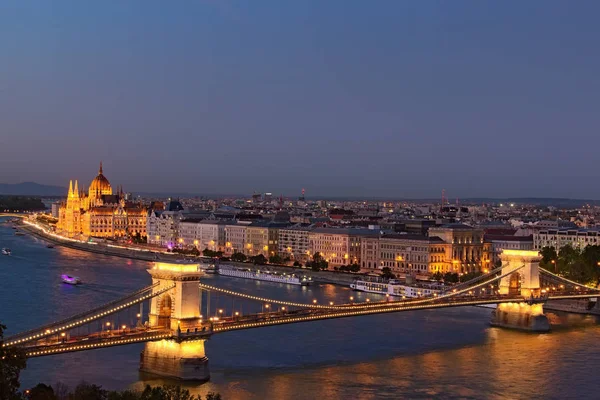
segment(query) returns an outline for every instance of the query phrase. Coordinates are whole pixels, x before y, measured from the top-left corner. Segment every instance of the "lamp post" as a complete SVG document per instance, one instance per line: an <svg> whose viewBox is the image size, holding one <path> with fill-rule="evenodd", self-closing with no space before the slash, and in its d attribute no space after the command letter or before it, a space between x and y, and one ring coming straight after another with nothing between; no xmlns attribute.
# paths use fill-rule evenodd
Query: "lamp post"
<svg viewBox="0 0 600 400"><path fill-rule="evenodd" d="M551 263L554 264L555 273L559 272L557 270L557 264L556 260L551 260Z"/></svg>

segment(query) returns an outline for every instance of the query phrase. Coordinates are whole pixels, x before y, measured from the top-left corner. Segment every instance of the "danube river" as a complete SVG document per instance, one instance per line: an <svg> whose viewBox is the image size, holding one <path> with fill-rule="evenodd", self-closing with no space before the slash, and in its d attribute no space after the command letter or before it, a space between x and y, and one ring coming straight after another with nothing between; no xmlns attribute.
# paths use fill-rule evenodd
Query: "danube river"
<svg viewBox="0 0 600 400"><path fill-rule="evenodd" d="M469 308L411 312L314 322L218 334L205 344L212 376L210 383L188 386L194 393L219 392L226 399L276 399L477 398L516 399L525 398L597 398L600 391L600 328L594 318L574 315L551 315L555 330L549 334L530 334L488 327L489 308ZM11 247L13 256L0 256L0 321L8 326L8 335L74 314L119 297L149 284L148 263L92 254L59 247L48 249L43 241L29 236L15 236L9 225L0 223L0 247ZM72 386L83 380L111 389L140 387L144 384L176 383L140 376L138 369L139 355L144 345L132 345L28 360L28 368L22 374L23 388L42 382L50 384L60 381ZM264 297L306 302L311 300L345 302L352 296L366 297L339 286L317 285L308 288L207 275L206 283ZM86 284L76 287L60 284L61 273L79 276ZM211 306L228 309L230 301L218 297L211 299Z"/></svg>

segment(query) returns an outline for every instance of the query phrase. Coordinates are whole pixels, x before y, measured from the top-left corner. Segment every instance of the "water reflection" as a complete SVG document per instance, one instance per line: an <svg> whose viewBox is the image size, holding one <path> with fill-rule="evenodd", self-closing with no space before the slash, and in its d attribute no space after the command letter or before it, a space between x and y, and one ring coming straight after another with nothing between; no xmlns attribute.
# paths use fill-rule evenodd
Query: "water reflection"
<svg viewBox="0 0 600 400"><path fill-rule="evenodd" d="M490 309L464 308L380 315L317 322L227 333L214 337L205 344L211 367L212 381L204 385L188 384L194 393L220 392L226 399L241 399L458 398L596 398L597 386L596 371L600 369L600 351L597 346L600 336L596 318L558 313L551 314L553 333L538 335L491 328L487 325ZM26 237L15 237L9 228L0 224L0 244L13 249L14 257L0 257L0 280L4 283L0 296L0 302L11 305L0 310L0 319L8 325L10 332L26 329L91 308L149 284L148 263L87 253L59 247L47 249L43 241ZM73 386L83 379L110 388L140 387L145 384L176 383L139 374L137 369L142 344L30 360L28 368L23 375L23 385L30 386L42 381L50 383L61 381ZM305 302L347 302L352 295L358 301L384 298L330 285L317 285L307 288L207 275L208 284L271 298ZM220 307L230 312L235 309L251 310L251 303L219 296L211 299L211 312ZM79 276L87 283L80 287L61 285L61 272Z"/></svg>

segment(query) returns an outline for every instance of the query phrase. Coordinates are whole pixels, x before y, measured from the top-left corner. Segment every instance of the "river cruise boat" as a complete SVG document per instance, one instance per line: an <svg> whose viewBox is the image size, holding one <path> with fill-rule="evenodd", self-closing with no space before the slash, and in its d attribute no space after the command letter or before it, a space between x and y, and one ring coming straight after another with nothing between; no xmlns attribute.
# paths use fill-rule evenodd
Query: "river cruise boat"
<svg viewBox="0 0 600 400"><path fill-rule="evenodd" d="M247 268L237 268L232 266L220 265L218 269L219 276L220 275L265 281L283 283L295 285L308 286L312 282L312 278L308 276L299 276L295 274L286 274L263 270L254 270Z"/></svg>
<svg viewBox="0 0 600 400"><path fill-rule="evenodd" d="M71 276L64 274L60 276L62 277L61 278L63 283L73 285L77 285L82 283L80 279L81 278Z"/></svg>
<svg viewBox="0 0 600 400"><path fill-rule="evenodd" d="M18 231L16 231L15 234L17 236L24 236L25 234L25 233Z"/></svg>
<svg viewBox="0 0 600 400"><path fill-rule="evenodd" d="M367 278L364 280L356 280L349 286L354 290L385 295L410 298L425 297L433 296L435 294L440 294L446 286L432 283L418 283L408 284L398 279L384 280L380 278Z"/></svg>
<svg viewBox="0 0 600 400"><path fill-rule="evenodd" d="M11 253L12 253L10 248L2 248L1 253L4 255L11 255Z"/></svg>

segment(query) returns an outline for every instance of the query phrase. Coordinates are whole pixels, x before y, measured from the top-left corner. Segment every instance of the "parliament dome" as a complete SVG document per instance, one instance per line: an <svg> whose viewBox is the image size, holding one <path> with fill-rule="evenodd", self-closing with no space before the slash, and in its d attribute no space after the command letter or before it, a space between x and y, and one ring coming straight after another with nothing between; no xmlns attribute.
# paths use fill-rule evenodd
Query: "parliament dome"
<svg viewBox="0 0 600 400"><path fill-rule="evenodd" d="M102 164L101 162L98 174L92 181L89 187L89 197L96 197L97 194L102 195L112 195L112 188L107 178L103 174Z"/></svg>

